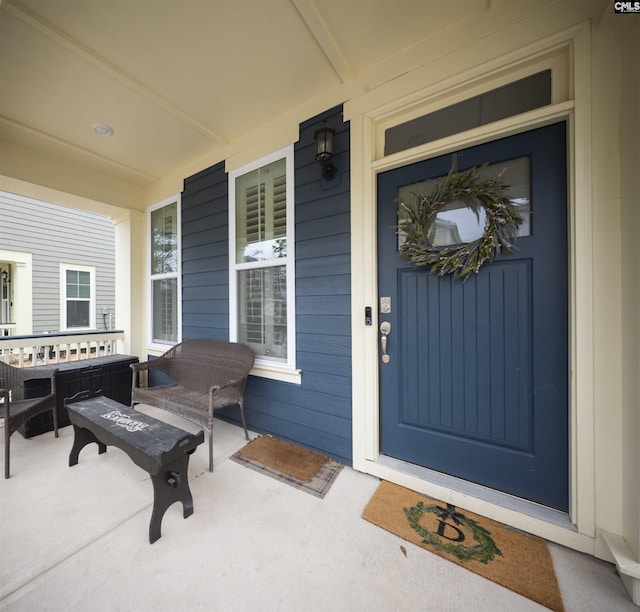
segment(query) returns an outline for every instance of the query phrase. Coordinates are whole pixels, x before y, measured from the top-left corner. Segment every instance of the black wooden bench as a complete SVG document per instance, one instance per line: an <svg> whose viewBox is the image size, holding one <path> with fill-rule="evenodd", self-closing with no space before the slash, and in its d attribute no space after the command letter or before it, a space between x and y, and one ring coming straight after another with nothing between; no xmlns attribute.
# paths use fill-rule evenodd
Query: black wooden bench
<svg viewBox="0 0 640 612"><path fill-rule="evenodd" d="M204 431L192 434L102 396L88 398L85 392L64 401L74 430L74 440L69 459L69 467L77 464L80 451L87 445L94 442L98 445L99 454L106 452L108 444L121 449L140 467L150 474L154 492L154 502L149 528L149 542L154 543L161 535L161 523L166 510L175 502L182 502L184 519L193 514L193 501L188 482L188 467L189 457L204 440Z"/></svg>

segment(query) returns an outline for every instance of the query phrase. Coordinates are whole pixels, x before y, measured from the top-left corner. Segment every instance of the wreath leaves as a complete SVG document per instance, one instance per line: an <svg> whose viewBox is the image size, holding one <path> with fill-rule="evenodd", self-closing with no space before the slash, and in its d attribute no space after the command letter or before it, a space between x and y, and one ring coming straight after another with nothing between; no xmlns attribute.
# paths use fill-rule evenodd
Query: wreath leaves
<svg viewBox="0 0 640 612"><path fill-rule="evenodd" d="M415 267L429 266L432 272L439 275L454 274L455 278L467 279L470 274L477 273L482 265L499 254L510 255L522 219L504 192L510 187L498 178L479 178L478 175L488 164L461 172L452 172L440 181L430 194L413 194L413 202L400 201L397 214L399 219L397 231L404 236L399 248L400 255L413 263ZM462 200L480 219L480 212L484 207L486 218L483 235L472 242L454 246L434 246L431 238L434 233L437 213L447 204L455 200Z"/></svg>
<svg viewBox="0 0 640 612"><path fill-rule="evenodd" d="M464 546L460 544L446 542L436 534L434 534L420 524L421 519L425 513L431 513L440 516L443 509L435 505L425 506L421 500L415 507L403 509L409 525L423 538L422 542L433 547L456 557L462 562L476 560L486 565L497 556L504 556L493 540L489 531L474 520L459 512L455 512L455 522L465 527L473 536L477 544L469 546Z"/></svg>

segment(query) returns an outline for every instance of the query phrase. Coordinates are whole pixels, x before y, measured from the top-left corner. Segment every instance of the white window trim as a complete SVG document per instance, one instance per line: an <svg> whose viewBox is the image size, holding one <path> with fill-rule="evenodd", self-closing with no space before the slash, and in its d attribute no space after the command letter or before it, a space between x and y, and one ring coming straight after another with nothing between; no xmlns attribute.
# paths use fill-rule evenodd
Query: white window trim
<svg viewBox="0 0 640 612"><path fill-rule="evenodd" d="M277 362L258 355L251 373L257 376L297 384L301 384L301 371L296 368L295 289L295 228L294 149L293 144L229 172L229 332L230 341L238 342L238 293L237 272L242 269L247 269L247 265L236 261L236 178L284 158L286 170L286 214L287 254L278 263L286 266L287 298L287 363Z"/></svg>
<svg viewBox="0 0 640 612"><path fill-rule="evenodd" d="M181 223L181 194L174 195L151 206L147 209L146 231L146 264L147 290L146 311L148 315L147 340L147 349L152 353L163 353L176 344L182 342L182 251L181 244L182 240ZM151 215L153 211L164 207L177 202L177 268L175 273L151 275ZM154 341L153 336L153 281L168 278L177 278L177 343L165 343Z"/></svg>
<svg viewBox="0 0 640 612"><path fill-rule="evenodd" d="M60 331L78 331L95 330L96 314L96 267L80 264L66 263L60 262ZM89 272L90 276L89 322L89 326L68 328L67 311L66 280L66 272L70 270L77 271Z"/></svg>
<svg viewBox="0 0 640 612"><path fill-rule="evenodd" d="M33 333L33 298L32 285L33 269L32 254L23 252L0 249L0 261L8 262L13 266L12 285L10 293L13 302L12 317L16 326L13 335L24 335Z"/></svg>

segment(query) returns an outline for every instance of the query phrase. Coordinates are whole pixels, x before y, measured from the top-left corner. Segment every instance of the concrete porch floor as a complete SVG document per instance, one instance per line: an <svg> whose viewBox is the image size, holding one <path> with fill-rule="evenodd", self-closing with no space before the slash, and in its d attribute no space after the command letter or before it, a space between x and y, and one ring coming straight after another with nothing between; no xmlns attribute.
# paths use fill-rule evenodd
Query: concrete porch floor
<svg viewBox="0 0 640 612"><path fill-rule="evenodd" d="M544 608L506 589L396 537L362 519L360 515L379 484L377 479L345 467L324 499L317 498L228 460L245 442L241 428L217 420L214 440L215 472L207 472L207 443L200 446L190 460L190 484L196 512L183 520L181 504L173 504L162 521L162 536L153 546L147 542L153 489L148 476L120 450L112 447L100 456L94 444L81 451L79 464L70 469L67 464L73 436L72 427L61 428L58 440L50 433L26 440L18 433L11 437L11 478L0 484L0 610L13 611L211 611L433 611L483 610L535 611ZM612 565L551 543L550 549L567 611L636 611ZM189 431L198 431L191 424L150 408L144 410Z"/></svg>

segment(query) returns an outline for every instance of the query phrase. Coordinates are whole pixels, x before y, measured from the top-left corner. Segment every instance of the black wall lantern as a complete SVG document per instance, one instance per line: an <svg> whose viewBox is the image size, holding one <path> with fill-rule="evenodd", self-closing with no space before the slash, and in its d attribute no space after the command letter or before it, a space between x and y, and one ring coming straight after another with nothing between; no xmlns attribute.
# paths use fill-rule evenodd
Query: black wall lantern
<svg viewBox="0 0 640 612"><path fill-rule="evenodd" d="M337 169L335 165L331 161L333 154L333 138L336 131L329 126L326 121L321 128L317 129L314 135L316 142L316 160L321 163L322 171L321 171L323 179L329 181L335 176Z"/></svg>

